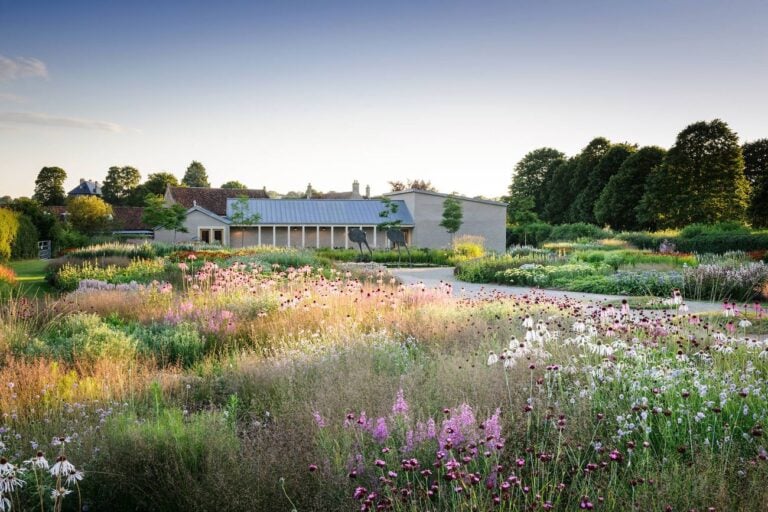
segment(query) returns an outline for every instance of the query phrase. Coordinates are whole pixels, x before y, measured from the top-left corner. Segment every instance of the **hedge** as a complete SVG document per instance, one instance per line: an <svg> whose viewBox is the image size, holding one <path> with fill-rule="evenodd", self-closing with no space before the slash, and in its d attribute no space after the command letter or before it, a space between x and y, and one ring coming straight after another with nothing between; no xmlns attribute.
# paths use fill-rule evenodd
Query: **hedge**
<svg viewBox="0 0 768 512"><path fill-rule="evenodd" d="M11 259L15 260L36 258L38 255L38 231L30 218L25 215L18 215L18 229L14 240L11 245Z"/></svg>

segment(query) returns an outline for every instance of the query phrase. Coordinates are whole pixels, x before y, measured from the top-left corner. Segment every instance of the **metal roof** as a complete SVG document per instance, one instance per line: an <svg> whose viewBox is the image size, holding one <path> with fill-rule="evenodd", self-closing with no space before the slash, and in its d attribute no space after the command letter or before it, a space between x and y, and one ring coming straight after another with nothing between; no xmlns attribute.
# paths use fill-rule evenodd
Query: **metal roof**
<svg viewBox="0 0 768 512"><path fill-rule="evenodd" d="M329 226L333 225L366 226L379 224L385 220L378 214L385 209L384 202L379 200L332 200L324 199L320 200L304 199L248 199L247 204L247 211L243 214L250 215L258 214L260 218L259 225L314 225ZM400 220L403 226L413 226L413 219L404 201L400 200L391 201L398 205L398 212L390 216L390 220ZM239 199L227 199L227 217L231 219L233 214L233 205L237 203Z"/></svg>

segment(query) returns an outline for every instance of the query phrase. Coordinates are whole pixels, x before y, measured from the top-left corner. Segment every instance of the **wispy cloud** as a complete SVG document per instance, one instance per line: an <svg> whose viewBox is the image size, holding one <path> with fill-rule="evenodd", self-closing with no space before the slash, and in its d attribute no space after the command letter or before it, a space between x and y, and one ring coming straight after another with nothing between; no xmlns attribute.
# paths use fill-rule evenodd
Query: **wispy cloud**
<svg viewBox="0 0 768 512"><path fill-rule="evenodd" d="M21 103L26 103L28 100L28 98L10 93L6 93L0 92L0 102Z"/></svg>
<svg viewBox="0 0 768 512"><path fill-rule="evenodd" d="M35 58L18 57L14 58L6 57L0 54L0 81L9 81L24 78L48 78L48 72L46 64L40 60Z"/></svg>
<svg viewBox="0 0 768 512"><path fill-rule="evenodd" d="M57 117L42 113L22 112L0 112L0 125L28 125L39 126L71 128L103 131L115 133L122 133L137 130L131 130L119 124L110 122L70 117Z"/></svg>

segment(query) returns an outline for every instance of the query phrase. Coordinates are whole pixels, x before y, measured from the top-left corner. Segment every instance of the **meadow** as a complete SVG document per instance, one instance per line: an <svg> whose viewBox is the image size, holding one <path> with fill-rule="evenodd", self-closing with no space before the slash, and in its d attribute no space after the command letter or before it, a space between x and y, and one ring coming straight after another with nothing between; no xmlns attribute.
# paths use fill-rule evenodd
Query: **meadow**
<svg viewBox="0 0 768 512"><path fill-rule="evenodd" d="M549 298L535 291L519 296L452 297L449 284L435 289L397 284L381 266L337 264L317 255L288 250L202 251L191 248L128 254L129 248L85 248L52 270L49 280L61 293L34 297L6 296L0 305L0 510L538 510L757 510L768 501L768 466L764 428L768 419L766 313L760 303L728 303L718 313L699 317L679 308L640 311L630 302L608 305Z"/></svg>

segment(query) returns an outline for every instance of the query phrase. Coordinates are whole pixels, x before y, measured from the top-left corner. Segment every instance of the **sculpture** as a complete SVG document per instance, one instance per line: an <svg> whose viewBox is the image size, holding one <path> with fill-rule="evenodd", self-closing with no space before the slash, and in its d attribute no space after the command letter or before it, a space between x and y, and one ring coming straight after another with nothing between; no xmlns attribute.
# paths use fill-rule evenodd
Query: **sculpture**
<svg viewBox="0 0 768 512"><path fill-rule="evenodd" d="M371 249L367 242L367 238L365 233L362 229L358 228L351 228L348 232L348 236L351 241L358 244L361 260L363 257L362 245L364 244L368 250L372 261L373 258Z"/></svg>
<svg viewBox="0 0 768 512"><path fill-rule="evenodd" d="M400 246L404 246L408 254L409 262L409 266L412 266L411 256L407 245L405 241L405 234L401 229L391 228L386 231L386 235L389 241L393 243L396 247L398 251L398 265L400 264L401 256Z"/></svg>

